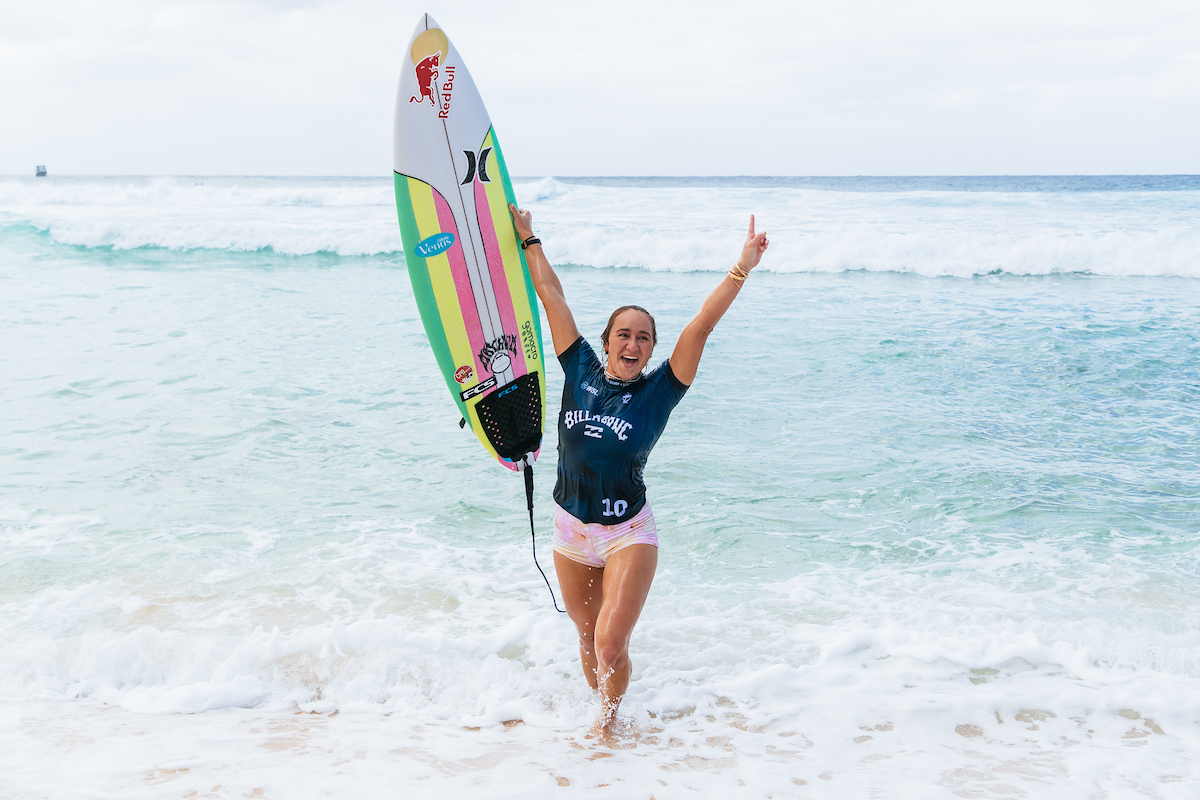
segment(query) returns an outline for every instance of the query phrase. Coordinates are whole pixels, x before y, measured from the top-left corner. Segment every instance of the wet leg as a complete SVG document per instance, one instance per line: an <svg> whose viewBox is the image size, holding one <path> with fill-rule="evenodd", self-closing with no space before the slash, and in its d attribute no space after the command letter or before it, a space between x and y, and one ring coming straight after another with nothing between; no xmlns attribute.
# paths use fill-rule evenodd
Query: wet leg
<svg viewBox="0 0 1200 800"><path fill-rule="evenodd" d="M632 668L628 651L631 634L643 608L655 574L658 550L652 544L634 544L611 555L603 571L602 602L594 630L598 685L602 703L601 715L597 720L592 732L603 735L609 733L621 700L628 687Z"/></svg>
<svg viewBox="0 0 1200 800"><path fill-rule="evenodd" d="M555 566L567 613L576 627L579 638L580 658L585 679L593 690L598 688L595 638L596 624L602 609L604 569L582 564L566 557L555 551L554 556Z"/></svg>

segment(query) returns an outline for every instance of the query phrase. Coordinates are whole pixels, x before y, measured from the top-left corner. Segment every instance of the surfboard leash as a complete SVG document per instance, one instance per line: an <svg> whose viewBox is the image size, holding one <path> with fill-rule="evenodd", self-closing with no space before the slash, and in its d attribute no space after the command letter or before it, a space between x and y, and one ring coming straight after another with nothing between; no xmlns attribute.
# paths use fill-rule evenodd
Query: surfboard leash
<svg viewBox="0 0 1200 800"><path fill-rule="evenodd" d="M555 610L560 613L565 613L565 610L558 607L557 600L550 582L538 562L536 551L536 539L534 523L533 482L533 469L527 454L521 461L523 468L528 510L530 522L533 557L536 566L550 592Z"/></svg>

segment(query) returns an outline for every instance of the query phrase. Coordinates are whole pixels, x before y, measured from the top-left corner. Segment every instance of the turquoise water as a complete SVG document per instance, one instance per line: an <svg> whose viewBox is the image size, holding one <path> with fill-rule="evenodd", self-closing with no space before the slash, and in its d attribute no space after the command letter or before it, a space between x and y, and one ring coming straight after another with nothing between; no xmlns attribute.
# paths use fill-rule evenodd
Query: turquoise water
<svg viewBox="0 0 1200 800"><path fill-rule="evenodd" d="M825 761L778 760L761 777L808 779L866 747L849 734L887 721L930 755L907 757L949 780L967 723L983 731L972 747L1031 747L1066 758L1067 776L1121 795L1131 741L1143 767L1191 781L1200 728L1177 700L1200 680L1200 424L1200 263L1185 224L1197 205L1195 188L1031 192L863 186L764 188L757 212L775 245L711 340L697 377L645 470L663 544L658 578L635 638L629 723L695 742L709 758L774 758L763 737L802 732ZM139 715L245 709L378 715L396 712L439 730L445 746L458 746L455 731L519 719L537 731L576 731L592 713L567 620L556 615L530 556L521 479L493 465L454 412L421 330L400 252L301 251L293 210L326 232L356 213L364 241L393 236L390 208L371 183L279 181L197 200L188 181L91 179L94 204L19 200L11 184L0 192L0 526L0 694L12 702L52 701L68 721L98 703ZM565 181L517 184L530 201L583 332L595 343L612 306L634 301L656 313L663 358L722 270L754 187L574 184ZM924 270L829 267L855 231L914 258L949 224L957 239ZM166 232L196 205L196 240L242 226L275 240L265 248L172 246ZM536 467L539 549L548 572L554 427ZM674 235L704 193L710 205L739 215L724 233L700 227L683 243ZM1095 269L1058 271L1028 260L1030 240L1051 236L1073 265L1086 255ZM1006 738L1027 708L1050 711L1036 746ZM1152 242L1144 261L1122 266L1113 237ZM1129 707L1166 731L1128 740ZM1097 739L1064 755L1075 720L1085 720ZM674 752L643 742L639 753L672 769ZM650 242L644 266L627 267L629 241ZM550 366L550 415L557 413L562 373ZM828 250L817 271L802 257L823 240ZM973 241L983 255L978 269L958 267ZM689 247L701 253L703 270L680 269ZM591 210L617 195L621 211L611 218ZM1015 258L1008 271L991 269L998 252ZM808 208L801 223L781 215L794 205ZM115 196L133 197L128 213L114 213ZM568 769L571 753L544 757ZM996 206L1010 209L999 233Z"/></svg>

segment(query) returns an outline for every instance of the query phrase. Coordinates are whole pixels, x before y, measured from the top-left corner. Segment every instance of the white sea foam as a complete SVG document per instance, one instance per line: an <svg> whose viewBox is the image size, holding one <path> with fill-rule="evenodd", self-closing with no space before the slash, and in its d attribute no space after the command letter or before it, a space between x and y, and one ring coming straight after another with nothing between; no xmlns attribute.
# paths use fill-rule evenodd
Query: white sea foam
<svg viewBox="0 0 1200 800"><path fill-rule="evenodd" d="M170 178L111 178L32 183L0 179L0 210L10 223L21 222L48 233L54 241L69 245L123 249L151 247L179 250L206 249L250 252L267 249L283 254L298 255L327 252L348 255L388 253L400 250L391 186L383 181L316 179L289 182L272 179Z"/></svg>
<svg viewBox="0 0 1200 800"><path fill-rule="evenodd" d="M356 612L320 624L234 632L231 620L278 614L278 602L251 594L209 595L202 603L164 584L134 586L119 580L45 591L40 598L2 606L8 644L0 686L7 726L25 731L0 754L0 764L22 798L44 787L60 795L75 774L123 796L228 786L307 798L328 790L345 764L366 759L377 779L355 781L359 796L383 796L400 788L419 798L485 785L495 797L513 796L547 777L575 791L616 797L649 790L667 798L718 791L763 798L796 789L829 798L894 784L897 797L927 797L932 789L1002 793L1011 785L1084 798L1088 791L1181 798L1196 787L1194 756L1200 737L1190 706L1176 701L1195 690L1196 631L1172 638L1121 621L1119 612L1077 620L1021 620L1026 597L989 587L968 569L930 591L911 593L902 567L866 576L830 569L780 583L744 602L725 603L711 590L683 591L667 569L659 579L668 591L647 612L634 637L635 681L623 712L628 739L614 750L582 738L595 706L579 675L571 625L543 607L536 580L510 586L488 581L455 581L450 609L433 595L437 580L480 567L471 551L441 548L439 559L404 563L407 582L432 599L384 617L370 607L389 603L387 584L342 583L364 598ZM105 741L104 748L74 746L73 766L50 779L30 768L71 741ZM508 550L490 565L497 574L526 574L525 554ZM315 575L288 575L319 616L329 601L304 590ZM1148 666L1147 644L1179 654L1161 669ZM109 621L69 635L72 622L106 617ZM137 749L136 734L153 731L154 750ZM1060 599L1068 617L1083 609L1070 594ZM353 545L338 550L336 561L358 562ZM304 758L304 784L293 777L298 758ZM34 626L54 635L29 636Z"/></svg>
<svg viewBox="0 0 1200 800"><path fill-rule="evenodd" d="M568 190L567 186L551 177L546 177L535 181L520 183L521 189L521 198L527 203L543 201L564 193Z"/></svg>
<svg viewBox="0 0 1200 800"><path fill-rule="evenodd" d="M250 592L218 590L201 601L159 582L115 580L52 588L0 605L7 645L0 694L10 698L55 699L90 698L141 713L192 713L226 707L393 712L454 724L491 726L511 717L546 725L572 725L588 708L569 624L540 606L540 588L534 579L508 586L465 580L449 599L456 609L476 609L477 623L463 613L436 613L428 605L446 603L442 575L470 576L480 560L472 552L443 549L443 557L420 566L403 558L418 595L401 613L378 613L393 600L383 576L359 576L360 607L313 625L300 621L338 606L345 580L327 582L302 570L288 575L299 603L262 586ZM1062 716L1086 714L1096 701L1082 698L1104 686L1114 692L1111 703L1126 703L1131 682L1149 692L1141 700L1155 717L1190 725L1161 693L1160 684L1200 679L1200 631L1175 628L1168 615L1144 607L1131 615L1116 601L1105 614L1087 606L1103 587L1047 589L1061 610L1049 615L1040 594L1012 593L979 578L995 568L984 562L922 591L920 574L893 567L866 576L830 569L762 587L749 599L717 608L712 594L669 587L671 609L649 610L638 629L636 648L645 670L634 685L633 699L659 716L734 696L745 713L771 717L773 702L786 695L804 707L841 684L849 670L861 674L856 683L890 697L897 670L920 680L935 680L937 694L963 703L983 692L966 680L975 670L997 670L1001 681L1030 670L1055 674L1064 694L1054 704ZM508 573L528 573L524 552L509 551L490 567ZM1194 592L1173 597L1193 616L1200 602ZM1113 584L1105 569L1093 564L1097 584ZM1025 569L1026 581L1053 573ZM354 548L343 548L337 558L356 559Z"/></svg>
<svg viewBox="0 0 1200 800"><path fill-rule="evenodd" d="M973 191L836 191L796 187L751 189L716 186L599 186L545 178L516 181L516 198L535 212L538 231L553 262L598 267L638 267L652 270L723 271L739 247L750 212L772 236L772 252L762 269L779 272L875 271L963 277L999 272L1024 275L1087 273L1102 275L1200 277L1200 232L1194 224L1200 191L1004 192ZM44 180L0 178L0 220L47 232L55 242L83 247L198 249L288 254L389 255L401 250L390 181L382 179L114 178Z"/></svg>
<svg viewBox="0 0 1200 800"><path fill-rule="evenodd" d="M1066 273L1200 277L1200 233L1191 222L1200 203L1198 192L1062 194L974 192L842 192L805 189L782 189L624 188L578 186L532 207L545 226L547 250L553 261L593 266L630 266L658 270L719 270L738 251L750 213L772 238L772 250L762 269L779 272L840 272L857 270L965 277L996 272L1026 275Z"/></svg>

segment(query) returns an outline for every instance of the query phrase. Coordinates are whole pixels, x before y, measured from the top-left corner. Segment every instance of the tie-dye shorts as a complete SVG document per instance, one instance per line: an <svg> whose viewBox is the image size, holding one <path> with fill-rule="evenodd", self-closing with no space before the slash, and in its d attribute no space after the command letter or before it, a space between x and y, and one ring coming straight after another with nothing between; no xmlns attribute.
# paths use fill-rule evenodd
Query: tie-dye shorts
<svg viewBox="0 0 1200 800"><path fill-rule="evenodd" d="M622 523L611 525L583 522L555 504L554 515L554 550L573 561L593 567L602 568L613 553L635 544L648 544L658 547L656 522L648 501L635 516Z"/></svg>

